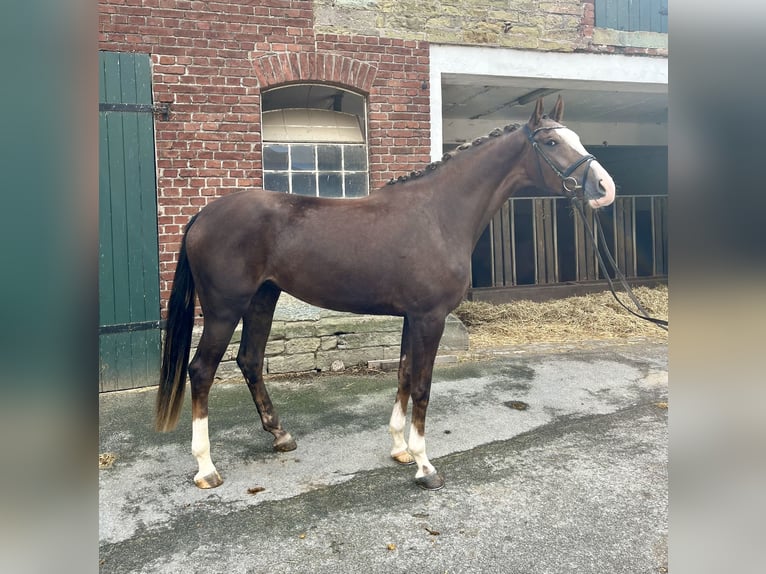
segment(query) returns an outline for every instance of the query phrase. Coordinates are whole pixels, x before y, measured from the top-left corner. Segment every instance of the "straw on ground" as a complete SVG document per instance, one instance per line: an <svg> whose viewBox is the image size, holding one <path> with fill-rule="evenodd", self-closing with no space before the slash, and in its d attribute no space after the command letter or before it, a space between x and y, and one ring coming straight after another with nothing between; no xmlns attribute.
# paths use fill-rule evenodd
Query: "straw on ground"
<svg viewBox="0 0 766 574"><path fill-rule="evenodd" d="M522 300L507 304L496 305L484 302L463 302L454 312L468 328L471 347L475 349L491 346L541 342L568 342L590 340L647 338L662 341L667 341L667 332L653 324L633 316L620 306L609 292L598 293L544 302L535 302ZM651 316L668 319L668 287L663 285L654 288L640 287L634 289L635 295ZM622 301L632 308L632 303L626 293L618 293Z"/></svg>

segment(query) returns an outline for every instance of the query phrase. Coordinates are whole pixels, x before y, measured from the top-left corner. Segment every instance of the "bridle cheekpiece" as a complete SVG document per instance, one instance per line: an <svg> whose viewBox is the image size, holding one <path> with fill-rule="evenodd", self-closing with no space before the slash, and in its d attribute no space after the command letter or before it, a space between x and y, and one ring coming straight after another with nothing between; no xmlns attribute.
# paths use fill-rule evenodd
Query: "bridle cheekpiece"
<svg viewBox="0 0 766 574"><path fill-rule="evenodd" d="M589 154L585 155L563 170L559 168L545 152L538 142L534 139L537 132L558 129L563 129L567 126L561 126L541 127L532 131L526 123L523 128L526 136L531 145L538 155L538 167L542 178L542 168L539 160L541 157L562 181L562 187L565 195L574 197L577 191L584 188L587 181L590 163L595 160L595 156ZM587 162L582 185L572 175L582 164Z"/></svg>

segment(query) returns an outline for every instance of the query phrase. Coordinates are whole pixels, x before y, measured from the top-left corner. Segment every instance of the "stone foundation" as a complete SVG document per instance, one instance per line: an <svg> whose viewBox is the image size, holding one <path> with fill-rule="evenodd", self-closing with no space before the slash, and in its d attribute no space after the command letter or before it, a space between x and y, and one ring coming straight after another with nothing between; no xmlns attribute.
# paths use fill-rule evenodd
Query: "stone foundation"
<svg viewBox="0 0 766 574"><path fill-rule="evenodd" d="M265 372L272 374L295 372L337 370L352 366L365 365L371 361L398 359L400 352L400 341L403 321L402 317L360 315L331 311L309 305L286 294L282 294L275 313L270 336L267 344ZM450 314L439 348L439 355L468 350L468 332L460 320ZM239 323L217 372L216 378L242 377L236 362L236 357L241 339L242 327ZM202 326L194 328L192 344L192 355L201 335Z"/></svg>

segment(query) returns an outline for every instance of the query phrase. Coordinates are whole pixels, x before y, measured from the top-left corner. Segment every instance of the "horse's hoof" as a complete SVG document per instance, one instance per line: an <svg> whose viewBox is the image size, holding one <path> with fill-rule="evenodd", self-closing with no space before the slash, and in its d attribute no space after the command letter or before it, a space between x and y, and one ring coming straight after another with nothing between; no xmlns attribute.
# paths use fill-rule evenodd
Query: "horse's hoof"
<svg viewBox="0 0 766 574"><path fill-rule="evenodd" d="M297 444L290 434L286 432L286 434L279 437L274 440L273 445L273 449L278 452L287 452L295 450L297 448Z"/></svg>
<svg viewBox="0 0 766 574"><path fill-rule="evenodd" d="M203 477L196 477L195 475L194 481L197 487L201 489L208 489L215 488L223 484L223 480L217 472L214 472Z"/></svg>
<svg viewBox="0 0 766 574"><path fill-rule="evenodd" d="M393 454L392 453L391 458L397 463L406 466L414 464L415 460L409 452L405 450L399 453Z"/></svg>
<svg viewBox="0 0 766 574"><path fill-rule="evenodd" d="M443 477L435 470L433 472L425 476L416 478L415 481L417 485L426 490L438 490L444 487L445 481Z"/></svg>

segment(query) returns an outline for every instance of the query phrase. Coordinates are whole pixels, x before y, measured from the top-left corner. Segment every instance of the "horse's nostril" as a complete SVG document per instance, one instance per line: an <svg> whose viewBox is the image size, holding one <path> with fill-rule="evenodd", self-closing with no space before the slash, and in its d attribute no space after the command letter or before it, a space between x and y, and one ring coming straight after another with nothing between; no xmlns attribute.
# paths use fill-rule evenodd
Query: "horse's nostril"
<svg viewBox="0 0 766 574"><path fill-rule="evenodd" d="M607 190L605 186L604 185L603 180L599 180L598 185L598 192L599 192L601 196L603 196L607 194Z"/></svg>

